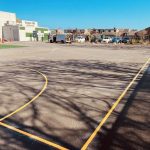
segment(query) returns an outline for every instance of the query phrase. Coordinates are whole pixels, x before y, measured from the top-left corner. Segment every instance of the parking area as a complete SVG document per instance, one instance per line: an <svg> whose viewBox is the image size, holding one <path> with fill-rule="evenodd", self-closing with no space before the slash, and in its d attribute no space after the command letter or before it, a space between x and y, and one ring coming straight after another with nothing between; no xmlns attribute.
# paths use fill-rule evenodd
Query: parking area
<svg viewBox="0 0 150 150"><path fill-rule="evenodd" d="M48 84L46 90L32 103L15 114L2 121L2 122L15 127L21 130L37 136L68 149L75 150L81 149L84 144L120 95L131 81L150 56L150 49L139 47L114 47L75 45L67 45L43 43L31 42L18 42L13 45L21 45L26 47L10 49L0 49L0 99L1 105L0 114L1 118L12 112L28 102L40 92L45 82L44 78L38 73L35 71L39 71L45 75L48 80ZM126 104L130 97L135 91L141 77L141 74L129 91L113 112L103 127L101 131L91 143L88 148L90 150L96 150L109 145L108 149L119 149L123 148L118 144L110 145L114 142L107 133L111 133L117 137L117 129L115 133L112 130L118 118L122 121L119 117L126 106ZM25 150L30 149L34 150L57 149L52 146L49 146L22 134L20 134L2 126L0 126L0 141L1 149L5 150L9 149L14 150ZM145 141L147 138L147 133L136 136ZM124 134L127 129L121 128L120 134ZM144 144L139 148L143 149L148 148ZM112 142L106 143L107 139L111 139ZM147 91L149 90L148 86L143 85L142 88L147 87ZM147 105L149 105L148 98L147 99ZM129 110L131 105L127 105ZM149 94L146 91L145 96ZM119 142L116 139L115 143ZM130 113L132 114L131 108Z"/></svg>

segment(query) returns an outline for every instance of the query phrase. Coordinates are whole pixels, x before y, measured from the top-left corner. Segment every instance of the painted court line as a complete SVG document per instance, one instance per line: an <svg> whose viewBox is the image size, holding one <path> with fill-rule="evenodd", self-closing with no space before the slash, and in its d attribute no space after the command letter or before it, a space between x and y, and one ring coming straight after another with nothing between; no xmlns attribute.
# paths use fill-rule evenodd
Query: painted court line
<svg viewBox="0 0 150 150"><path fill-rule="evenodd" d="M128 91L129 89L133 84L141 73L149 63L150 62L150 58L149 58L139 71L132 80L122 93L116 101L111 108L107 113L103 119L102 119L100 123L95 130L88 139L81 149L82 150L86 150L89 145L93 140L97 134L99 132L100 132L102 127L109 117L113 111L118 105L119 103Z"/></svg>
<svg viewBox="0 0 150 150"><path fill-rule="evenodd" d="M34 70L32 71L34 71L40 74L44 77L45 81L45 83L41 91L34 97L28 102L14 111L11 113L7 115L0 119L0 121L2 121L8 118L22 110L30 104L35 100L44 92L47 87L48 81L47 77L42 73L38 71ZM29 69L31 70L33 69Z"/></svg>
<svg viewBox="0 0 150 150"><path fill-rule="evenodd" d="M43 93L47 86L48 82L48 81L47 77L43 74L37 71L35 71L41 74L45 79L45 83L40 93L37 95L30 101L15 111L0 119L0 125L11 130L26 136L30 138L34 139L48 145L56 148L62 150L69 150L66 148L49 141L34 135L27 132L21 130L14 127L1 122L2 121L7 118L15 114L20 111L26 107L36 99ZM140 74L144 69L146 67L150 60L150 57L147 61L136 75L129 84L120 96L113 105L112 107L105 116L102 120L98 126L86 142L81 149L82 150L86 150L89 145L93 140L97 134L100 130L101 128L107 120L113 111L117 106L122 99L125 95L129 89L138 77Z"/></svg>
<svg viewBox="0 0 150 150"><path fill-rule="evenodd" d="M56 148L60 150L68 150L68 149L54 143L39 137L29 133L21 130L14 127L1 122L0 121L0 125L11 130L23 135L27 136L28 137L41 142L45 144Z"/></svg>
<svg viewBox="0 0 150 150"><path fill-rule="evenodd" d="M62 150L68 150L68 149L63 147L59 145L49 141L45 139L41 138L37 136L24 131L16 128L7 124L3 123L2 121L3 121L8 118L22 110L30 104L35 100L44 92L47 87L48 83L48 80L46 76L42 73L38 71L31 69L28 70L32 70L40 74L44 77L45 81L45 83L41 91L27 103L22 106L16 110L0 119L0 126L2 126L11 130L18 133L28 137L36 140L41 142L45 144L56 148Z"/></svg>

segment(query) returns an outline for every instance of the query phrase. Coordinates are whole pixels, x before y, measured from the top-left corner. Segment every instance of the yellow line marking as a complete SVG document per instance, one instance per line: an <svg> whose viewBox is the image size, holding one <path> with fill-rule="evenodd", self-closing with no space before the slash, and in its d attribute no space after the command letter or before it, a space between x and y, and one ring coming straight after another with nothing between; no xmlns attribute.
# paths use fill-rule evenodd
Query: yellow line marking
<svg viewBox="0 0 150 150"><path fill-rule="evenodd" d="M139 71L132 80L122 93L116 101L111 108L107 113L100 123L95 130L88 139L81 149L82 150L86 150L89 145L93 140L97 134L99 131L100 133L100 131L102 127L109 117L113 111L117 106L122 99L125 95L129 89L135 81L140 74L144 69L150 61L150 58L149 58Z"/></svg>
<svg viewBox="0 0 150 150"><path fill-rule="evenodd" d="M44 139L29 133L21 130L14 127L1 122L0 121L0 125L4 127L14 131L18 133L22 134L33 139L41 142L48 145L56 148L60 150L68 150L68 149L56 144Z"/></svg>
<svg viewBox="0 0 150 150"><path fill-rule="evenodd" d="M0 119L0 121L2 121L8 118L22 110L30 104L40 96L45 90L47 86L48 82L48 80L46 76L42 73L38 71L34 70L35 71L43 76L45 80L45 83L41 91L34 97L28 102L22 106L11 113L7 115Z"/></svg>
<svg viewBox="0 0 150 150"><path fill-rule="evenodd" d="M16 110L11 113L0 119L0 125L16 132L24 135L31 138L41 142L48 145L56 148L62 150L69 150L61 146L49 141L34 135L24 131L16 128L12 126L8 125L4 123L1 122L8 118L22 110L30 104L40 96L45 90L47 86L48 82L48 80L46 76L40 72L32 69L28 69L31 70L32 70L40 74L44 77L45 81L45 83L41 91L27 103L22 106Z"/></svg>

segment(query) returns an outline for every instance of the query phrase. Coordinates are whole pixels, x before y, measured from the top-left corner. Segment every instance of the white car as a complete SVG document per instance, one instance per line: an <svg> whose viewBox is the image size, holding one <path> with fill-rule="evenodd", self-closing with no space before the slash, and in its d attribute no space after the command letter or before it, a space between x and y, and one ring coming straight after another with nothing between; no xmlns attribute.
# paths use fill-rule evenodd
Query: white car
<svg viewBox="0 0 150 150"><path fill-rule="evenodd" d="M75 39L76 42L80 43L84 43L85 41L85 37L81 36L77 36Z"/></svg>
<svg viewBox="0 0 150 150"><path fill-rule="evenodd" d="M112 38L108 37L104 37L106 38L102 39L102 42L109 43L112 41Z"/></svg>

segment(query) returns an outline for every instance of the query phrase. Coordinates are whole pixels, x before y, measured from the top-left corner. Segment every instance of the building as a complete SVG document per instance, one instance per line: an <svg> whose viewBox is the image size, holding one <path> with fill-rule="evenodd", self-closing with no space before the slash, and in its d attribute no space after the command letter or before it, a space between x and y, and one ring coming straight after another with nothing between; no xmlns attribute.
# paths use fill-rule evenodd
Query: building
<svg viewBox="0 0 150 150"><path fill-rule="evenodd" d="M146 30L145 39L149 41L150 43L150 27L149 27L144 30Z"/></svg>
<svg viewBox="0 0 150 150"><path fill-rule="evenodd" d="M21 20L16 18L16 14L14 13L4 12L0 11L0 42L4 41L2 40L9 41L39 41L48 40L48 36L49 32L50 32L48 28L40 27L38 26L38 22L34 21Z"/></svg>
<svg viewBox="0 0 150 150"><path fill-rule="evenodd" d="M141 40L150 41L150 27L147 28L143 30L139 30L141 31L136 32L136 37Z"/></svg>
<svg viewBox="0 0 150 150"><path fill-rule="evenodd" d="M3 34L2 37L4 39L7 41L19 41L20 40L19 37L19 27L16 25L5 25L7 26L3 26L2 29Z"/></svg>
<svg viewBox="0 0 150 150"><path fill-rule="evenodd" d="M38 22L34 21L20 20L18 18L17 23L18 27L19 25L19 37L20 37L19 41L33 41L37 40L39 41L44 40L48 40L49 29L47 28L40 27L38 26Z"/></svg>
<svg viewBox="0 0 150 150"><path fill-rule="evenodd" d="M8 25L9 26L16 26L16 14L15 13L11 13L5 12L0 11L0 41L2 41L3 34L2 29L3 31L3 27Z"/></svg>
<svg viewBox="0 0 150 150"><path fill-rule="evenodd" d="M64 33L76 35L81 35L85 34L85 29L79 29L75 28L77 29L66 29L65 28Z"/></svg>

